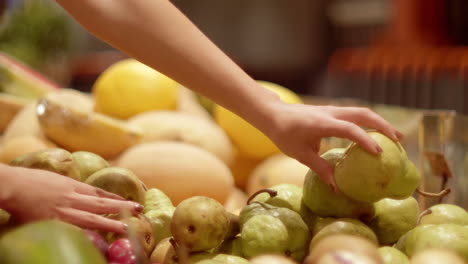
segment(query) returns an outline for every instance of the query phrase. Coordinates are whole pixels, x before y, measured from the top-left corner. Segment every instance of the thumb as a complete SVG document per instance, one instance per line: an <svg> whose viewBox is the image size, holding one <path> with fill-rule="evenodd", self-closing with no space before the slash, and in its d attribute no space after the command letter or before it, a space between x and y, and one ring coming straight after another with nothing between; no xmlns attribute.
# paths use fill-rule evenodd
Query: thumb
<svg viewBox="0 0 468 264"><path fill-rule="evenodd" d="M307 166L317 174L323 182L327 184L335 193L337 190L336 184L334 176L334 171L333 166L332 166L324 159L320 157L317 153L314 152L309 155L306 166Z"/></svg>

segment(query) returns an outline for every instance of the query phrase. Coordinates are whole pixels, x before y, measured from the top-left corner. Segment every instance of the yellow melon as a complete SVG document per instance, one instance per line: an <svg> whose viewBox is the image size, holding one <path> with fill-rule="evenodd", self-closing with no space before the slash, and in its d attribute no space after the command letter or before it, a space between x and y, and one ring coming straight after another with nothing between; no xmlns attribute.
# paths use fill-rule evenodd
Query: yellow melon
<svg viewBox="0 0 468 264"><path fill-rule="evenodd" d="M246 189L247 194L250 195L258 190L271 187L278 184L287 183L296 185L302 187L304 180L309 168L296 160L289 157L283 154L277 154L266 159L259 164L253 171L249 178Z"/></svg>
<svg viewBox="0 0 468 264"><path fill-rule="evenodd" d="M33 152L51 147L54 147L54 144L45 140L41 139L31 136L22 136L20 137L15 137L8 140L7 142L5 139L0 147L0 161L7 164L16 158L25 154Z"/></svg>
<svg viewBox="0 0 468 264"><path fill-rule="evenodd" d="M232 175L226 164L213 154L202 148L186 143L166 141L144 143L136 145L126 150L120 157L117 163L118 166L129 169L135 173L148 188L155 188L159 189L169 196L172 202L176 204L187 198L198 195L210 197L224 203L233 189L234 183Z"/></svg>
<svg viewBox="0 0 468 264"><path fill-rule="evenodd" d="M245 190L249 178L253 171L259 164L263 160L259 159L254 159L241 154L241 153L235 151L236 153L234 156L233 162L231 163L230 168L233 175L235 181L235 185L240 189Z"/></svg>
<svg viewBox="0 0 468 264"><path fill-rule="evenodd" d="M233 157L233 149L229 138L225 132L215 123L205 118L190 114L172 111L150 111L135 116L128 120L128 123L133 126L140 127L144 132L142 142L163 141L177 141L192 144L200 147L216 155L227 164L231 164Z"/></svg>

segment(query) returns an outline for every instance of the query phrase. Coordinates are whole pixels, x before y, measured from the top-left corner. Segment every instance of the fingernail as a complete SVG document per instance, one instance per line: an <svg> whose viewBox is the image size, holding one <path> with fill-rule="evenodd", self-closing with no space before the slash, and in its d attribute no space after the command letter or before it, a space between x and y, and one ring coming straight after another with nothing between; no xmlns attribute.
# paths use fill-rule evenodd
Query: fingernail
<svg viewBox="0 0 468 264"><path fill-rule="evenodd" d="M128 233L128 225L124 223L122 224L122 228L125 234Z"/></svg>
<svg viewBox="0 0 468 264"><path fill-rule="evenodd" d="M395 131L396 136L399 140L403 139L404 136L403 133L399 132L400 131Z"/></svg>
<svg viewBox="0 0 468 264"><path fill-rule="evenodd" d="M144 206L140 204L135 204L134 207L135 211L138 212L142 212L144 208Z"/></svg>
<svg viewBox="0 0 468 264"><path fill-rule="evenodd" d="M379 146L377 145L375 149L377 153L382 153L383 151L383 149Z"/></svg>

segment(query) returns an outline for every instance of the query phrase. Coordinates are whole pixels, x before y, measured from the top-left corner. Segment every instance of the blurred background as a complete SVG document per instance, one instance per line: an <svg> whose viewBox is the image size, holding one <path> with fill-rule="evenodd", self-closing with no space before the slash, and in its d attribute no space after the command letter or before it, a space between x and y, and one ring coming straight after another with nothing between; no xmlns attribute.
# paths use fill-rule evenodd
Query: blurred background
<svg viewBox="0 0 468 264"><path fill-rule="evenodd" d="M468 178L464 172L468 167L466 152L468 144L468 90L468 37L468 1L463 0L224 0L173 0L175 4L215 43L254 78L278 83L300 94L307 103L368 106L389 120L406 134L405 148L429 180L424 185L427 190L439 190L439 181L430 180L448 174L438 169L441 163L448 163L454 175L465 175L450 183L461 191L455 199L468 202ZM2 12L0 32L0 50L21 60L63 86L89 92L97 76L110 65L126 56L90 35L52 1L44 0L0 1ZM442 154L442 160L434 157L434 153Z"/></svg>

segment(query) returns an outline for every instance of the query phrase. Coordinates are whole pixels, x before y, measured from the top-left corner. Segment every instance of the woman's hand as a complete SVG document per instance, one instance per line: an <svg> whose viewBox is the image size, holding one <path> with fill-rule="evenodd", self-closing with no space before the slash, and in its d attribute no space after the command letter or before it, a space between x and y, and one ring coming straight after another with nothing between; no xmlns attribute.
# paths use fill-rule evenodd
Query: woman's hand
<svg viewBox="0 0 468 264"><path fill-rule="evenodd" d="M378 145L366 132L362 127L376 130L396 141L402 138L402 134L393 128L392 125L374 112L366 108L352 107L317 106L294 104L286 104L278 101L271 104L270 109L272 122L270 122L271 126L267 128L267 134L284 153L296 159L316 172L321 178L325 182L334 189L336 189L333 173L333 168L323 159L319 156L320 142L321 138L326 137L337 137L350 139L358 144L371 153L376 154L380 153L382 150Z"/></svg>
<svg viewBox="0 0 468 264"><path fill-rule="evenodd" d="M117 214L122 212L122 210L127 210L134 214L141 212L143 207L136 203L125 200L121 197L84 183L79 182L67 177L54 173L48 171L16 167L12 167L0 164L0 179L2 183L0 187L0 207L11 213L15 220L22 222L26 222L44 219L58 219L84 228L95 229L119 233L126 233L126 226L119 221L108 219L98 214Z"/></svg>

